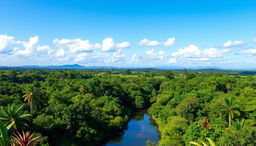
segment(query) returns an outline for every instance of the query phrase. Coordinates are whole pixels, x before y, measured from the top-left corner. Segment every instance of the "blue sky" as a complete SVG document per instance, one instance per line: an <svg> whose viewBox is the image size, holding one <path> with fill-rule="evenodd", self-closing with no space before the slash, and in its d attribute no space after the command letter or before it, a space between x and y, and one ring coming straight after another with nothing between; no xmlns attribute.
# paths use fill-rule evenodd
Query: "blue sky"
<svg viewBox="0 0 256 146"><path fill-rule="evenodd" d="M75 0L2 0L0 6L0 65L41 65L78 64L90 66L94 65L119 66L180 66L184 67L205 66L210 66L226 68L256 68L256 28L256 0L250 0L167 0Z"/></svg>

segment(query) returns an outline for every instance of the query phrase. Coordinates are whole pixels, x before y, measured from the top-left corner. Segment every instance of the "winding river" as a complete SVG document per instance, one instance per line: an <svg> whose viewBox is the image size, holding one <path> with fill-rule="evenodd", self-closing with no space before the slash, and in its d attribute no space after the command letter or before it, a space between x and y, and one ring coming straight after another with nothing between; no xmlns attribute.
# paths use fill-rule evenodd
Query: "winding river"
<svg viewBox="0 0 256 146"><path fill-rule="evenodd" d="M118 137L109 141L106 145L107 146L143 146L145 145L147 140L153 141L154 142L158 142L159 138L159 133L157 130L157 126L152 118L147 113L143 112L138 112L136 113L135 113L131 120L130 120L128 124L128 128Z"/></svg>

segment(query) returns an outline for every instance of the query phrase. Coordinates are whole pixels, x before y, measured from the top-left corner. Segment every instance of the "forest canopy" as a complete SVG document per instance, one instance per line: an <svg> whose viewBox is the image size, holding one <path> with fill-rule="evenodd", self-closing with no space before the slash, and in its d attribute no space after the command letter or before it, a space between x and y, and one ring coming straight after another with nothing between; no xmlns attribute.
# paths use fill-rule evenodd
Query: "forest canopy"
<svg viewBox="0 0 256 146"><path fill-rule="evenodd" d="M158 125L158 128L161 135L158 145L162 146L171 145L189 145L193 142L198 143L207 142L208 138L218 145L252 145L256 143L256 77L253 75L248 76L232 75L221 73L212 73L192 72L188 71L177 73L171 71L137 72L130 70L90 71L74 70L4 70L0 72L0 127L2 136L4 132L7 138L1 137L1 144L8 143L14 143L18 141L17 132L21 133L27 131L34 134L38 144L43 145L101 145L105 143L108 137L112 136L116 133L125 129L134 111L145 110L154 118Z"/></svg>

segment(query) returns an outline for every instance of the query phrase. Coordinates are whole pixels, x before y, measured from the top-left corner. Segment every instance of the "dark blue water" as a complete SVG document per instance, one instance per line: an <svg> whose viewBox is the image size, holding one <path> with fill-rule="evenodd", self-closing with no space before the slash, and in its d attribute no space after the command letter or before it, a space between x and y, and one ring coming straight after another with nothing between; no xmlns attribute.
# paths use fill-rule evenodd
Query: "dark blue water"
<svg viewBox="0 0 256 146"><path fill-rule="evenodd" d="M118 137L109 141L106 145L107 146L143 146L145 145L147 140L158 142L159 138L159 132L157 131L157 127L153 120L152 120L150 116L142 112L143 113L136 113L128 124L128 126L127 130L124 131L123 135L121 135Z"/></svg>

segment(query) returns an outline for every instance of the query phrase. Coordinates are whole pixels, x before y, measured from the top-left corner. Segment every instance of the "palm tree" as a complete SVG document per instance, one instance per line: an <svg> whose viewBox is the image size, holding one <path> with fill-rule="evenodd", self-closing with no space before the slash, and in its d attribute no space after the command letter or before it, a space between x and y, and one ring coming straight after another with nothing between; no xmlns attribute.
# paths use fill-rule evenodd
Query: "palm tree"
<svg viewBox="0 0 256 146"><path fill-rule="evenodd" d="M232 99L234 98L226 98L225 97L224 102L220 107L220 110L222 114L222 116L228 116L229 127L231 124L231 122L235 115L240 115L239 109L239 105L235 103L236 102Z"/></svg>
<svg viewBox="0 0 256 146"><path fill-rule="evenodd" d="M41 140L41 136L35 136L35 133L25 132L23 131L22 133L18 133L18 132L13 134L11 141L11 146L34 146L38 144Z"/></svg>
<svg viewBox="0 0 256 146"><path fill-rule="evenodd" d="M202 145L196 142L191 142L189 143L197 146L208 146L204 141L202 141ZM208 140L209 144L209 146L215 146L217 145L214 143L212 139L208 138L205 138Z"/></svg>
<svg viewBox="0 0 256 146"><path fill-rule="evenodd" d="M11 105L6 106L8 107L1 107L0 114L0 120L3 121L3 122L8 129L12 127L15 129L20 129L18 128L22 127L26 126L25 119L27 117L31 116L31 114L25 114L24 111L22 111L23 106L19 106L19 107L13 104Z"/></svg>
<svg viewBox="0 0 256 146"><path fill-rule="evenodd" d="M31 84L33 85L29 85L26 90L24 96L23 94L24 101L28 103L30 107L30 112L32 115L33 106L38 102L39 98L39 94L40 94L39 90L37 86L39 85L35 84L37 85Z"/></svg>
<svg viewBox="0 0 256 146"><path fill-rule="evenodd" d="M30 107L30 113L32 113L33 104L34 100L33 102L34 98L33 92L29 91L27 91L26 91L24 96L23 94L24 101L28 103Z"/></svg>

